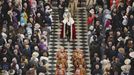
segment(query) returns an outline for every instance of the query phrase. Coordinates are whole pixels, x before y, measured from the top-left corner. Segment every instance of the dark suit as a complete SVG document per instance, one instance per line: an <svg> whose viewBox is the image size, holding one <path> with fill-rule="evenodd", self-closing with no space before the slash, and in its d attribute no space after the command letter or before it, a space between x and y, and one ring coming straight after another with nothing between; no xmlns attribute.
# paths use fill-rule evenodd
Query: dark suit
<svg viewBox="0 0 134 75"><path fill-rule="evenodd" d="M69 3L70 0L65 0L66 6L64 7L68 7Z"/></svg>
<svg viewBox="0 0 134 75"><path fill-rule="evenodd" d="M63 16L66 5L66 4L65 0L63 3L61 0L58 0L57 8L58 7L59 8L58 12L59 10L59 20L62 21L63 20Z"/></svg>

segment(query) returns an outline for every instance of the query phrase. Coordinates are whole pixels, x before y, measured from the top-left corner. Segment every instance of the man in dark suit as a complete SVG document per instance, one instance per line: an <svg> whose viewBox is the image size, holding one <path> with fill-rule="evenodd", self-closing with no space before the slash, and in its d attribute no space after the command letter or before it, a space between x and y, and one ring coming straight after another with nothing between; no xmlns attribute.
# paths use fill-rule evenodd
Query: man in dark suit
<svg viewBox="0 0 134 75"><path fill-rule="evenodd" d="M58 1L57 5L59 9L58 8L59 14L59 20L62 21L63 19L63 15L65 8L67 5L66 6L66 1L64 0L58 0Z"/></svg>
<svg viewBox="0 0 134 75"><path fill-rule="evenodd" d="M67 7L68 7L69 3L70 0L65 0L66 5L64 6Z"/></svg>

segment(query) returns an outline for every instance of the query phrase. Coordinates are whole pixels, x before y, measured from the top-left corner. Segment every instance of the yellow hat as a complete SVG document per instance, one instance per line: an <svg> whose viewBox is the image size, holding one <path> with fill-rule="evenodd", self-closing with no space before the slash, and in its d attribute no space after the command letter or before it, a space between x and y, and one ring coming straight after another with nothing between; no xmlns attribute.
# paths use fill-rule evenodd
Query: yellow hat
<svg viewBox="0 0 134 75"><path fill-rule="evenodd" d="M125 53L125 49L123 48L119 48L118 51L119 52L121 53Z"/></svg>

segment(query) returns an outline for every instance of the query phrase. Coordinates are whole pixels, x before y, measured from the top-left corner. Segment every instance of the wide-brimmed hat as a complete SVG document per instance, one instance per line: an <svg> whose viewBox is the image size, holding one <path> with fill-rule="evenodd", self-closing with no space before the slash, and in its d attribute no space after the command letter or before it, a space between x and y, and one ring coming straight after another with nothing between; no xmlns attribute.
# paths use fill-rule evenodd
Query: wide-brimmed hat
<svg viewBox="0 0 134 75"><path fill-rule="evenodd" d="M12 11L8 11L7 14L12 14Z"/></svg>
<svg viewBox="0 0 134 75"><path fill-rule="evenodd" d="M37 58L39 55L39 53L37 52L33 52L32 54L32 58L33 57Z"/></svg>
<svg viewBox="0 0 134 75"><path fill-rule="evenodd" d="M129 71L131 67L131 65L123 65L122 67L121 65L121 70L124 72Z"/></svg>
<svg viewBox="0 0 134 75"><path fill-rule="evenodd" d="M129 59L125 59L124 63L127 65L131 63L131 60Z"/></svg>
<svg viewBox="0 0 134 75"><path fill-rule="evenodd" d="M130 57L134 58L134 51L132 52L130 52L129 55Z"/></svg>
<svg viewBox="0 0 134 75"><path fill-rule="evenodd" d="M105 65L106 64L110 63L111 62L107 59L103 59L101 62L101 64Z"/></svg>
<svg viewBox="0 0 134 75"><path fill-rule="evenodd" d="M92 14L96 13L95 12L95 10L94 9L90 9L89 13L90 12Z"/></svg>
<svg viewBox="0 0 134 75"><path fill-rule="evenodd" d="M7 57L3 57L3 60L7 60Z"/></svg>
<svg viewBox="0 0 134 75"><path fill-rule="evenodd" d="M41 56L40 59L40 61L44 60L48 61L48 57Z"/></svg>
<svg viewBox="0 0 134 75"><path fill-rule="evenodd" d="M89 30L93 31L91 30L94 30L94 26L90 26L89 29Z"/></svg>
<svg viewBox="0 0 134 75"><path fill-rule="evenodd" d="M14 75L15 74L15 70L13 69L12 69L8 71L9 73L9 75Z"/></svg>
<svg viewBox="0 0 134 75"><path fill-rule="evenodd" d="M121 48L118 49L118 52L121 53L125 53L125 49L121 47Z"/></svg>
<svg viewBox="0 0 134 75"><path fill-rule="evenodd" d="M40 24L36 23L34 27L36 28L40 28Z"/></svg>
<svg viewBox="0 0 134 75"><path fill-rule="evenodd" d="M126 14L125 16L123 16L124 19L128 19L127 18Z"/></svg>
<svg viewBox="0 0 134 75"><path fill-rule="evenodd" d="M120 41L124 41L125 40L121 37L120 37L116 40Z"/></svg>
<svg viewBox="0 0 134 75"><path fill-rule="evenodd" d="M7 38L7 34L3 32L1 34L3 38Z"/></svg>

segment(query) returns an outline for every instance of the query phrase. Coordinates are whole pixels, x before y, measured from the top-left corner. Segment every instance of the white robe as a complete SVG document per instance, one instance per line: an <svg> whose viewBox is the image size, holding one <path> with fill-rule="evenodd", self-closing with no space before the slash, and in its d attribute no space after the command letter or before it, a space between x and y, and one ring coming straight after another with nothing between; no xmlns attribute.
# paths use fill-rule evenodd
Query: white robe
<svg viewBox="0 0 134 75"><path fill-rule="evenodd" d="M68 17L64 18L63 23L64 25L64 29L63 33L64 31L63 35L64 33L63 37L65 37L65 32L66 24L69 26L71 26L71 30L70 28L71 32L71 38L69 39L72 39L72 34L73 30L72 32L72 26L74 23L74 22L73 18L69 17L71 18L66 18Z"/></svg>

